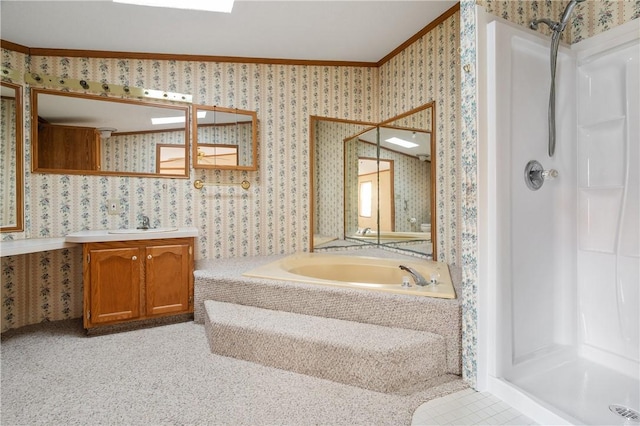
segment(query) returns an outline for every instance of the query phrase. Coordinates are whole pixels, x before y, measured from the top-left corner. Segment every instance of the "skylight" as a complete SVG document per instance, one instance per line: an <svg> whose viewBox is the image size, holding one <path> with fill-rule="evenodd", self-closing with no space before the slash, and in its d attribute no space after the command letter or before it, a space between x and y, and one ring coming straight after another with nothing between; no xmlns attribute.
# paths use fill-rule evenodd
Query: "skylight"
<svg viewBox="0 0 640 426"><path fill-rule="evenodd" d="M233 6L234 0L112 0L112 2L136 5L158 7L197 10L209 11L216 12L231 13Z"/></svg>
<svg viewBox="0 0 640 426"><path fill-rule="evenodd" d="M180 115L182 116L160 117L150 118L153 125L167 124L180 123L185 123L185 115ZM207 111L198 111L197 118L205 118Z"/></svg>
<svg viewBox="0 0 640 426"><path fill-rule="evenodd" d="M418 147L419 145L413 142L408 141L395 137L391 137L393 138L386 139L386 142L400 146L406 148L411 148Z"/></svg>

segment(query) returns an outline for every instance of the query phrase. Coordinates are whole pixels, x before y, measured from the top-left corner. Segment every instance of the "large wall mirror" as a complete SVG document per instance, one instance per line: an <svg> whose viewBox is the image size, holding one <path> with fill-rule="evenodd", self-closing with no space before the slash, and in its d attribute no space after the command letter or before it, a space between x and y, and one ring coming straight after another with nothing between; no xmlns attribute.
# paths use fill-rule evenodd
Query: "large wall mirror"
<svg viewBox="0 0 640 426"><path fill-rule="evenodd" d="M193 110L193 125L194 141L193 156L194 168L207 169L245 170L252 171L257 170L257 115L255 111L251 111L218 107L214 106L194 105Z"/></svg>
<svg viewBox="0 0 640 426"><path fill-rule="evenodd" d="M32 131L32 171L42 173L85 174L139 176L188 177L189 167L188 155L189 137L189 106L153 103L117 98L111 98L33 88L31 97Z"/></svg>
<svg viewBox="0 0 640 426"><path fill-rule="evenodd" d="M0 203L0 232L17 232L23 230L23 124L22 87L13 83L1 82L1 105L0 128L1 133L0 146Z"/></svg>
<svg viewBox="0 0 640 426"><path fill-rule="evenodd" d="M435 192L434 103L429 103L378 125L368 127L362 123L337 122L312 116L313 177L314 193L312 201L312 251L329 250L340 247L370 244L395 248L435 258ZM349 129L353 131L350 136L342 137ZM338 147L342 158L335 158ZM336 162L341 165L338 171L335 166Z"/></svg>

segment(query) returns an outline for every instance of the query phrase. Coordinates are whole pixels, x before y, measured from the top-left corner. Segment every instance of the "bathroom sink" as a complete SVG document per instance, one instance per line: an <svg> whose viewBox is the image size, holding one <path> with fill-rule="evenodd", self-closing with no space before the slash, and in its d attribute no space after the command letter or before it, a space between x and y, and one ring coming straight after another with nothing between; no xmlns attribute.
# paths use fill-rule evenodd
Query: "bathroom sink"
<svg viewBox="0 0 640 426"><path fill-rule="evenodd" d="M139 229L135 228L117 229L108 231L109 234L143 234L154 233L173 232L179 229L175 227L158 227L160 228Z"/></svg>

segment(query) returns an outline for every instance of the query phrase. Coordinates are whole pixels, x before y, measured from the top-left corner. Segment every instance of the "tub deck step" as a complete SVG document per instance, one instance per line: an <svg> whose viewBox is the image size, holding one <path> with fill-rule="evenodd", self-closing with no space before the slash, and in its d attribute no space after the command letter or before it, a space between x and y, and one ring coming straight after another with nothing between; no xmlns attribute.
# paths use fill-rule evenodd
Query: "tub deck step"
<svg viewBox="0 0 640 426"><path fill-rule="evenodd" d="M216 301L208 300L204 302L206 312L205 327L210 346L213 353L338 382L380 392L397 393L417 386L446 372L446 345L443 337L429 332L403 329L273 310Z"/></svg>

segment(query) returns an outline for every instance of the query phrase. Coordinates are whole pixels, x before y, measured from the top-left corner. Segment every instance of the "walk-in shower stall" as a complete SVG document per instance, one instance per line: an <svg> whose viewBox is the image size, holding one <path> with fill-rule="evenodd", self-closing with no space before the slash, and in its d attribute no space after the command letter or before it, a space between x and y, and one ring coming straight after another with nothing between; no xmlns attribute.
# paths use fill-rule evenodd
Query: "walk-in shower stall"
<svg viewBox="0 0 640 426"><path fill-rule="evenodd" d="M478 387L492 392L541 424L628 424L640 410L640 161L639 102L640 20L636 20L573 45L560 47L557 59L556 88L556 144L553 158L548 153L549 53L550 39L535 32L486 15L478 8L479 49L478 64L480 143L480 225L479 344ZM540 163L536 169L526 167L532 159ZM532 189L526 181L533 177L538 180Z"/></svg>

